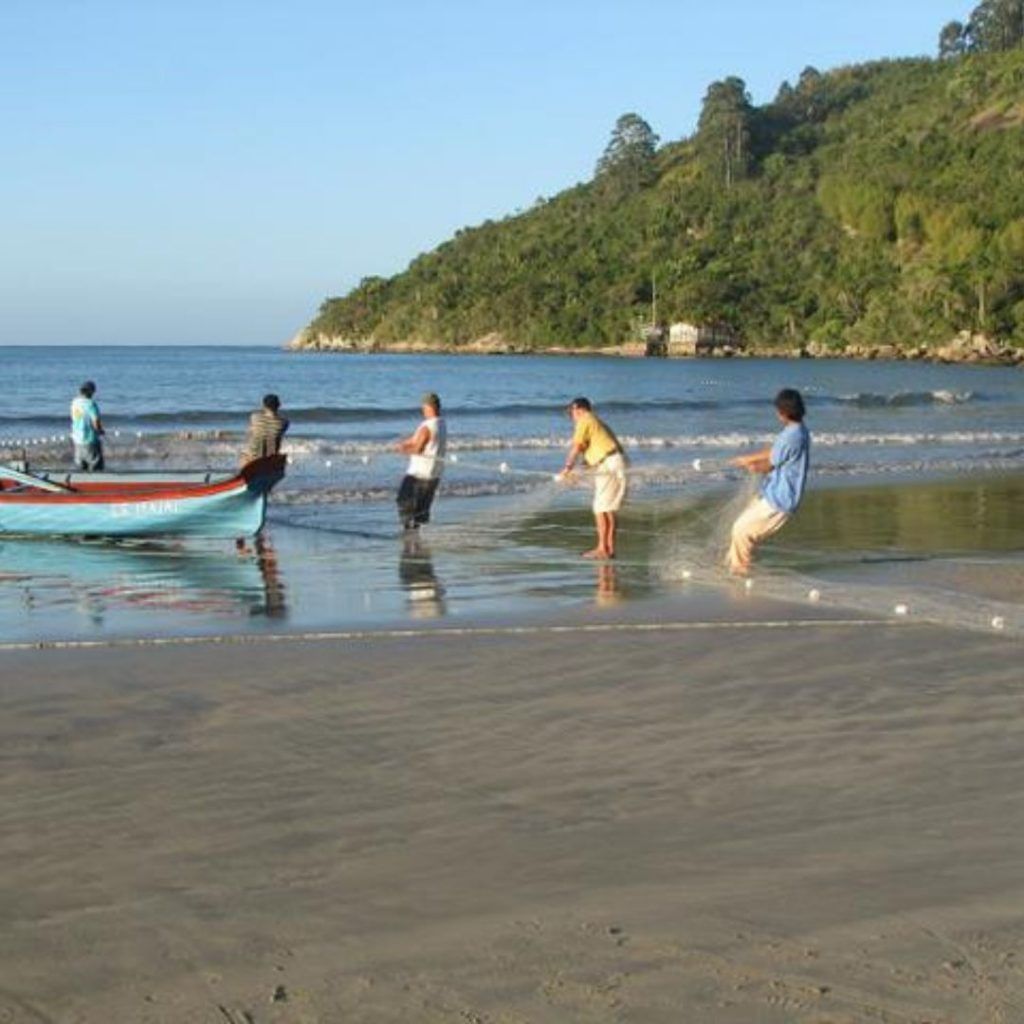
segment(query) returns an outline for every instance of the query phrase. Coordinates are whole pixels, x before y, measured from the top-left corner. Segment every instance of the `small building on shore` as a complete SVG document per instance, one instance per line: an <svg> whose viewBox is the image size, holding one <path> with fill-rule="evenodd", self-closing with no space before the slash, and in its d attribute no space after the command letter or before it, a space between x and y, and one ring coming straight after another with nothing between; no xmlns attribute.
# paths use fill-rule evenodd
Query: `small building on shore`
<svg viewBox="0 0 1024 1024"><path fill-rule="evenodd" d="M646 351L647 356L689 357L706 356L718 354L730 354L743 347L736 333L729 325L720 323L699 325L683 322L677 322L670 325L667 330L662 329L656 336L652 335L647 338Z"/></svg>
<svg viewBox="0 0 1024 1024"><path fill-rule="evenodd" d="M730 326L722 323L697 325L683 322L670 324L668 335L666 355L671 356L695 356L712 354L717 350L728 348L735 349L740 347L738 336Z"/></svg>

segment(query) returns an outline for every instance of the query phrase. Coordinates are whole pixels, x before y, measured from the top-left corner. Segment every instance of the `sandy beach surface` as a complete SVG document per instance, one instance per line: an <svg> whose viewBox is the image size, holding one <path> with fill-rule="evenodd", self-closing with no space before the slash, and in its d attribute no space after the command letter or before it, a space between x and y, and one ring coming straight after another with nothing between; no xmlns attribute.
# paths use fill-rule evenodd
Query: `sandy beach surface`
<svg viewBox="0 0 1024 1024"><path fill-rule="evenodd" d="M563 629L424 631L305 641L252 638L244 642L0 652L0 871L3 881L0 945L0 1021L10 1024L361 1022L635 1022L986 1024L1024 1020L1024 741L1022 645L1016 638L857 618L785 621L798 613L775 603L752 602L745 621L675 622L564 618Z"/></svg>

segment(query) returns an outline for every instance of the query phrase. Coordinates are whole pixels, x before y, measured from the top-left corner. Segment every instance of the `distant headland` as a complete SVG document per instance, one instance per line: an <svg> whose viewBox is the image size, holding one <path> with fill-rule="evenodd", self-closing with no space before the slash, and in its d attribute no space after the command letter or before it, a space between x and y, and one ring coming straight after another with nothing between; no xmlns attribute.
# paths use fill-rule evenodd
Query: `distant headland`
<svg viewBox="0 0 1024 1024"><path fill-rule="evenodd" d="M313 320L288 345L295 350L511 353L649 353L652 327L676 323L724 325L735 342L677 354L935 359L1019 364L1024 360L1024 30L1012 20L1010 6L997 0L985 0L966 25L950 22L941 32L938 58L893 59L821 72L808 66L765 106L753 106L742 79L730 76L707 89L698 126L692 137L662 145L650 126L636 113L620 117L591 178L529 208L464 230L391 278L368 277L344 297L327 298ZM1007 5L1007 25L991 28Z"/></svg>

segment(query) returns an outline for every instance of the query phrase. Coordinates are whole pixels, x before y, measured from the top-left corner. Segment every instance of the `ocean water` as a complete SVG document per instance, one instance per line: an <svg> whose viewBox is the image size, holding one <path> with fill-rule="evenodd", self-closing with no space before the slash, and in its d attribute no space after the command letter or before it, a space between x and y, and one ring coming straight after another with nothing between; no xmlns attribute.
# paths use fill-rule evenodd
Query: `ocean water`
<svg viewBox="0 0 1024 1024"><path fill-rule="evenodd" d="M733 600L716 567L727 524L751 484L723 463L730 454L768 443L778 427L770 399L784 385L804 392L814 441L810 496L796 520L763 552L757 591L792 602L814 591L839 607L884 610L898 602L954 624L1015 626L1019 617L1024 465L1024 373L1020 369L900 363L768 360L678 361L595 358L295 354L266 348L8 348L0 349L7 388L0 418L0 458L25 456L40 469L68 463L67 406L82 379L93 378L108 431L109 468L147 466L224 467L236 464L247 416L267 390L277 392L293 425L287 437L290 472L272 500L265 550L244 554L205 544L0 540L0 637L16 640L272 629L324 629L432 618L500 618L569 605L600 606L678 596L686 587ZM631 459L631 501L623 517L621 557L614 567L595 567L577 558L592 538L588 491L553 484L571 431L564 406L577 393L589 396L626 445ZM448 417L451 455L431 526L413 541L400 537L392 498L406 461L393 452L394 441L415 428L422 391L439 391Z"/></svg>

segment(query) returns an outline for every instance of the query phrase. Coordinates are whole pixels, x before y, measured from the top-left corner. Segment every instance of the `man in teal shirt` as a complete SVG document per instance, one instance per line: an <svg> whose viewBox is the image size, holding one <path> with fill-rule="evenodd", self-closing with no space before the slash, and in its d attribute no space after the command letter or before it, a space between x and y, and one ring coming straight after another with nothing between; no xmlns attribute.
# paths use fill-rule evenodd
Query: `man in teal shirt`
<svg viewBox="0 0 1024 1024"><path fill-rule="evenodd" d="M76 468L85 471L101 471L105 468L101 438L104 433L98 405L94 399L96 384L91 381L87 381L81 386L79 395L74 398L71 404L71 433L74 449L74 461Z"/></svg>
<svg viewBox="0 0 1024 1024"><path fill-rule="evenodd" d="M732 464L756 473L766 474L758 493L734 522L727 564L732 574L745 575L749 572L754 548L759 542L781 529L799 506L804 492L809 463L810 435L804 423L805 407L801 394L793 389L782 389L775 398L775 409L784 427L770 448L731 460Z"/></svg>

